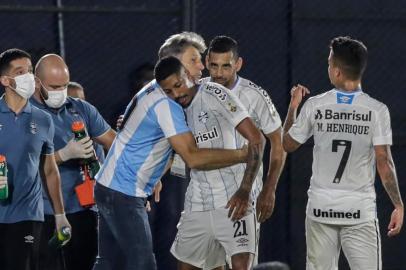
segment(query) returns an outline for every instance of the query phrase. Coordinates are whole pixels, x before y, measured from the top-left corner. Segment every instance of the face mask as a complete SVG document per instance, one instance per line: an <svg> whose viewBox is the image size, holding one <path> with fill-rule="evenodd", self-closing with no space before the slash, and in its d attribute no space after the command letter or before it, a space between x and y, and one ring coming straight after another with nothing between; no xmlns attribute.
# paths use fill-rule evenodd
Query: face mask
<svg viewBox="0 0 406 270"><path fill-rule="evenodd" d="M17 94L26 99L28 99L32 96L35 91L35 79L33 74L31 73L25 73L27 74L20 75L13 78L14 79L16 84L16 88L15 89L11 87L10 88L14 90Z"/></svg>
<svg viewBox="0 0 406 270"><path fill-rule="evenodd" d="M67 96L67 88L66 88L62 90L56 90L50 91L46 90L48 94L48 99L44 100L44 101L48 107L57 109L61 107L66 102Z"/></svg>

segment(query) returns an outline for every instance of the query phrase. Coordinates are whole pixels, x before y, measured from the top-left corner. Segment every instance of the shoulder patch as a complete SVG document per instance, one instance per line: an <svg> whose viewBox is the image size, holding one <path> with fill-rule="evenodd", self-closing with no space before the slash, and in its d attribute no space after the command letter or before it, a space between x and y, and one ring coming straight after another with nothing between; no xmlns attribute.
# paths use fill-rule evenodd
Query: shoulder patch
<svg viewBox="0 0 406 270"><path fill-rule="evenodd" d="M205 89L208 92L214 94L221 102L225 102L227 98L228 95L225 90L213 84L206 84Z"/></svg>

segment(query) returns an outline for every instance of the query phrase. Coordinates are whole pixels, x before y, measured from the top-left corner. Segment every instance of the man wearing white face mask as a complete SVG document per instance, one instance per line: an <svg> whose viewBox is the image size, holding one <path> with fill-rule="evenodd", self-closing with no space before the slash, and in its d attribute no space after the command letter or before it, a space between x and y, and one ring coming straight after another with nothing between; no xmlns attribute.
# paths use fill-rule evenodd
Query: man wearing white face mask
<svg viewBox="0 0 406 270"><path fill-rule="evenodd" d="M7 183L9 192L7 199L0 200L0 255L1 269L34 270L38 269L38 252L42 223L44 216L41 181L39 175L43 175L52 203L53 209L51 213L58 231L65 226L71 227L64 214L63 202L61 196L59 172L53 154L54 150L53 139L55 129L50 115L31 105L28 100L34 92L35 84L30 55L20 49L11 49L0 54L0 81L6 92L0 99L0 154L6 156L8 171L5 177L0 177L0 187Z"/></svg>
<svg viewBox="0 0 406 270"><path fill-rule="evenodd" d="M53 54L49 54L42 57L36 65L35 73L40 82L31 100L34 105L50 114L53 119L56 130L54 140L57 161L61 175L63 196L68 219L71 223L74 234L70 242L60 250L51 250L47 244L53 233L53 221L50 217L50 205L47 197L44 192L45 212L45 225L41 236L40 257L40 270L80 269L87 270L92 268L97 252L97 225L96 212L92 209L81 207L74 188L84 182L80 170L81 159L90 158L94 154L93 143L91 138L108 150L115 137L115 133L99 113L95 107L83 100L67 97L67 89L70 79L68 67L60 56ZM72 123L77 121L83 122L90 137L75 141L71 128Z"/></svg>

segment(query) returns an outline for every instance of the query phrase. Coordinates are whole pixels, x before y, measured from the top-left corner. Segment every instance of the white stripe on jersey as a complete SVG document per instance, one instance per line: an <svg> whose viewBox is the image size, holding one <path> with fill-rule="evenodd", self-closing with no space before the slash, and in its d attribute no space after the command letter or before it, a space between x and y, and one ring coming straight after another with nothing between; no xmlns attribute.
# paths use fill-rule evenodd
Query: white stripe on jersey
<svg viewBox="0 0 406 270"><path fill-rule="evenodd" d="M229 90L220 85L208 82L201 85L192 102L185 110L189 127L191 128L199 148L213 148L236 149L236 132L235 127L244 119L249 116L245 108L234 94ZM229 167L216 170L206 171L191 170L191 179L185 197L185 211L200 211L211 210L225 206L228 201L238 188L242 180L245 169L245 164L238 164Z"/></svg>
<svg viewBox="0 0 406 270"><path fill-rule="evenodd" d="M237 95L241 102L247 109L249 114L257 128L261 130L266 134L272 133L272 132L281 127L281 119L267 91L248 80L241 77L238 77L234 87L230 90ZM253 185L253 198L257 197L262 189L263 183L263 164L261 163L256 179ZM237 148L241 147L246 143L246 139L237 132ZM203 82L209 82L212 78L207 77L200 80Z"/></svg>
<svg viewBox="0 0 406 270"><path fill-rule="evenodd" d="M376 198L374 184L376 171L374 145L385 144L392 145L392 137L389 112L384 104L370 97L361 91L353 92L342 92L335 89L311 98L305 102L297 119L289 131L290 136L298 142L303 143L314 134L314 141L312 175L308 196L309 196L307 211L308 217L319 222L335 224L356 224L371 220L376 217Z"/></svg>
<svg viewBox="0 0 406 270"><path fill-rule="evenodd" d="M166 96L154 80L143 88L137 95L137 103L129 118L123 129L118 133L114 142L99 173L96 177L99 183L112 189L131 196L142 197L150 195L155 184L161 177L168 162L172 150L168 141L166 138L182 133L191 131L187 126L182 108L175 102ZM129 109L130 105L126 108Z"/></svg>

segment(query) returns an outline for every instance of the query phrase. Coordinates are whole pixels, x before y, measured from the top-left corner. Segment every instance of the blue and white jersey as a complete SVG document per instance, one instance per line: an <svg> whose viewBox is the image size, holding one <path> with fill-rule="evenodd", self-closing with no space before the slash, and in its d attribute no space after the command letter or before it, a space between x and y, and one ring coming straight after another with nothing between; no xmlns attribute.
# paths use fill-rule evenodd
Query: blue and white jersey
<svg viewBox="0 0 406 270"><path fill-rule="evenodd" d="M124 126L118 133L102 167L96 178L99 184L120 192L130 196L141 197L146 197L150 195L156 182L160 179L169 160L172 150L168 140L169 137L190 131L187 125L182 107L174 101L167 97L154 79L142 89L133 99L127 107L125 119L129 113L128 119ZM137 103L132 111L129 110L134 106L133 102Z"/></svg>

